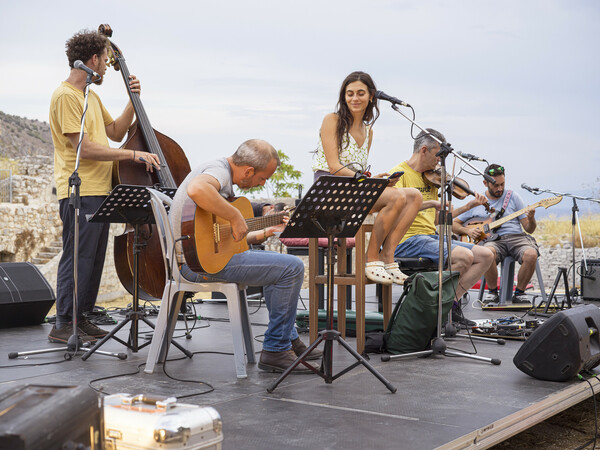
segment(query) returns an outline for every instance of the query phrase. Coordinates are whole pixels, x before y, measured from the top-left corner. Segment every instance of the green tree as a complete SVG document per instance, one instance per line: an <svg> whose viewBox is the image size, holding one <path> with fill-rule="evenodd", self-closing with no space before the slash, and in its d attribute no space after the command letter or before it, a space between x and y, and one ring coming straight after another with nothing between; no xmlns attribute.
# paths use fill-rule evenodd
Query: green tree
<svg viewBox="0 0 600 450"><path fill-rule="evenodd" d="M298 181L301 177L301 172L294 169L293 165L289 163L289 157L281 150L277 150L281 164L270 179L266 182L264 186L258 186L245 191L247 193L255 194L261 192L266 189L266 197L270 198L283 197L291 197L297 193Z"/></svg>

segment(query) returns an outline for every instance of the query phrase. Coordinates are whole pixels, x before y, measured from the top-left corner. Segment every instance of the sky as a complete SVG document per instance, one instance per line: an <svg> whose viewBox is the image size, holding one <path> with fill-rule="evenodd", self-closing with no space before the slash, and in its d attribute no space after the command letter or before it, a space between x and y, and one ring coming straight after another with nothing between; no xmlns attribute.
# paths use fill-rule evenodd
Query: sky
<svg viewBox="0 0 600 450"><path fill-rule="evenodd" d="M105 0L99 3L55 1L24 0L12 2L3 1L0 7L0 111L47 122L49 99L54 89L69 75L64 44L76 31L108 23L114 31L112 40L124 54L129 71L141 79L143 105L154 128L175 140L184 150L192 166L209 159L231 155L245 139L262 138L285 152L296 169L301 170L304 193L312 183L311 152L317 146L319 129L324 116L334 111L343 78L356 69L370 73L379 90L408 102L415 108L417 124L443 132L453 148L505 166L507 186L522 195L527 205L553 194L534 196L520 187L523 183L543 190L589 196L600 191L600 85L599 81L600 3L594 0L385 0L221 1ZM380 116L374 126L374 137L369 160L373 174L385 172L411 156L410 121L380 101ZM121 73L109 69L102 86L94 88L114 118L120 114L128 100ZM475 190L484 191L480 175L459 174ZM570 215L572 199L564 199L560 204L546 211ZM600 210L598 204L578 199L580 214ZM449 172L464 165L450 155L447 162ZM485 162L472 163L483 171Z"/></svg>

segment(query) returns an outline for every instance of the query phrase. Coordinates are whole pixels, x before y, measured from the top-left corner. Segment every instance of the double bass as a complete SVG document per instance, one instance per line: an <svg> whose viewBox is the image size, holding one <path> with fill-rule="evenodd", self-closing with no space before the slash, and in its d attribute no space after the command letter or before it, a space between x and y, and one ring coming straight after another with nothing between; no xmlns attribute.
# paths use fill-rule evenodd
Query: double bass
<svg viewBox="0 0 600 450"><path fill-rule="evenodd" d="M140 150L158 155L161 170L147 172L145 166L129 160L115 162L113 169L113 185L122 184L171 188L177 188L191 170L187 157L181 147L169 137L153 129L138 94L131 91L129 84L130 73L125 63L125 59L122 52L111 40L112 30L108 24L101 24L98 29L99 33L109 38L110 45L108 53L109 58L108 65L121 72L124 81L135 112L136 120L129 129L126 141L121 148ZM139 233L142 243L138 259L139 264L138 277L139 297L148 300L162 297L166 277L161 246L156 225L140 225ZM114 248L115 268L120 281L127 291L134 294L133 273L134 229L132 225L128 224L123 234L114 238Z"/></svg>

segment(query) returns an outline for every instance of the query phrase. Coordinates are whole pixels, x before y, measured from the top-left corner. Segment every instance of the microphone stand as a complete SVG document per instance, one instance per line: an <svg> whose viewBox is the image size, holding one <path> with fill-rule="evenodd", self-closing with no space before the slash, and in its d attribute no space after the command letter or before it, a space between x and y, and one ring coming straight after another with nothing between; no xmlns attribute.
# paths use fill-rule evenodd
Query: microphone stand
<svg viewBox="0 0 600 450"><path fill-rule="evenodd" d="M78 173L82 141L84 134L85 120L88 104L89 87L92 82L92 74L88 73L86 79L86 84L84 90L84 105L81 119L81 123L79 139L76 151L76 159L74 171L69 178L69 206L74 208L74 220L73 273L73 299L72 312L73 334L69 337L66 347L38 350L23 352L12 352L8 355L10 359L14 359L20 356L27 356L35 354L66 351L68 352L65 358L70 359L83 347L81 338L78 334L77 320L78 296L78 261L79 239L79 222L81 203L80 190L81 180ZM118 354L110 352L101 351L99 353L125 360L126 356L123 352Z"/></svg>
<svg viewBox="0 0 600 450"><path fill-rule="evenodd" d="M583 259L585 275L588 271L587 263L578 214L579 209L576 202L576 199L590 201L600 203L600 199L594 199L596 198L578 196L573 194L557 192L549 189L529 188L527 190L535 195L539 195L542 193L549 193L556 196L571 197L573 201L572 212L572 261L573 273L572 278L573 282L572 286L573 286L571 295L575 298L579 296L576 286L575 253L575 231L576 225L578 230Z"/></svg>
<svg viewBox="0 0 600 450"><path fill-rule="evenodd" d="M441 206L438 217L439 231L438 285L438 308L436 337L434 337L431 343L431 349L423 351L382 357L383 362L393 359L401 359L413 356L427 356L431 355L456 356L468 358L488 362L498 366L501 362L500 359L483 357L459 351L447 350L447 346L445 341L445 337L442 333L442 294L444 259L444 245L446 242L448 249L448 270L451 271L451 234L448 229L448 225L452 225L452 213L447 210L446 195L451 196L451 184L448 182L446 174L446 157L451 153L456 157L467 163L464 159L453 152L454 150L449 143L444 143L435 136L430 134L431 138L440 144L440 151L435 155L440 157L441 175ZM400 111L394 103L391 107L423 132L428 133L428 131L413 120ZM445 334L451 336L453 326L447 327Z"/></svg>

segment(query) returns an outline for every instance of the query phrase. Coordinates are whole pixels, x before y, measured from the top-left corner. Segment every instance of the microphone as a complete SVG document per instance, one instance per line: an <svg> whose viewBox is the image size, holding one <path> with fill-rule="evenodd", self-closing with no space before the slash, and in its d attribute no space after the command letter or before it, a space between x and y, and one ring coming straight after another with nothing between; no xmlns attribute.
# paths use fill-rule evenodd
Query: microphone
<svg viewBox="0 0 600 450"><path fill-rule="evenodd" d="M496 183L496 182L493 177L492 177L489 175L484 173L483 176L485 180L489 183L493 184L494 186Z"/></svg>
<svg viewBox="0 0 600 450"><path fill-rule="evenodd" d="M84 71L90 75L101 79L103 77L102 76L95 72L84 64L81 60L76 60L74 63L74 68L76 68Z"/></svg>
<svg viewBox="0 0 600 450"><path fill-rule="evenodd" d="M472 154L466 153L460 151L456 151L455 153L462 157L466 159L480 161L486 162L488 161L483 158L481 158Z"/></svg>
<svg viewBox="0 0 600 450"><path fill-rule="evenodd" d="M375 98L382 100L384 100L392 103L393 104L399 104L406 107L410 107L411 106L407 103L403 101L392 96L386 94L382 91L376 91L375 94Z"/></svg>
<svg viewBox="0 0 600 450"><path fill-rule="evenodd" d="M522 188L529 191L530 192L535 194L539 194L539 188L532 188L527 185L528 184L522 183L521 185L521 189Z"/></svg>

